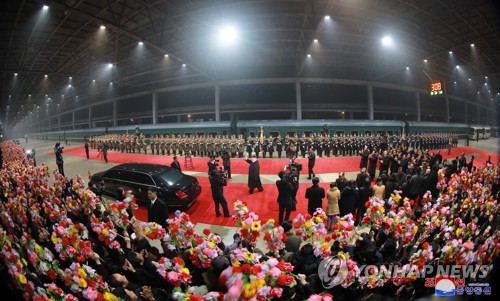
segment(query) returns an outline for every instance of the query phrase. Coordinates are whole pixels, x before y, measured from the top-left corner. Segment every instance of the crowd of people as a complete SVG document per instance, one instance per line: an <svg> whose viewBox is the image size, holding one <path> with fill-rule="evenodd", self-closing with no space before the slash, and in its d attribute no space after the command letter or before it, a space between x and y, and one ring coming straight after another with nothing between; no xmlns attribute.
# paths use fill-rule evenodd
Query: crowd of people
<svg viewBox="0 0 500 301"><path fill-rule="evenodd" d="M341 176L326 193L328 199L338 199L339 209L329 203L325 211L313 204L308 213L299 213L291 222L284 218L281 224L273 220L263 221L241 201L234 202L231 213L237 229L231 241L223 241L219 235L207 229L197 233L187 213L176 212L161 226L156 223L138 221L134 216L136 206L132 195L124 193L124 197L111 203L105 203L86 187L83 178L68 179L58 171L51 172L45 164L34 166L21 147L13 142L2 142L0 146L3 159L0 171L0 224L1 272L13 300L330 300L412 300L434 292L416 272L424 270L426 265L465 265L494 266L484 278L470 274L465 282L498 283L500 220L498 200L500 183L500 162L488 162L482 166L474 166L460 157L448 164L439 160L439 155L415 150L396 152L399 159L384 172L381 166L376 186L372 189L369 165L363 167L356 180L349 181ZM347 271L336 286L329 286L326 280L328 261L333 256L346 262ZM367 276L361 268L367 264L378 267L378 272ZM404 276L385 273L390 265L398 265ZM265 249L256 248L259 237L264 241ZM154 247L152 241L160 242L161 248ZM497 294L494 286L490 293ZM291 193L289 184L285 188Z"/></svg>

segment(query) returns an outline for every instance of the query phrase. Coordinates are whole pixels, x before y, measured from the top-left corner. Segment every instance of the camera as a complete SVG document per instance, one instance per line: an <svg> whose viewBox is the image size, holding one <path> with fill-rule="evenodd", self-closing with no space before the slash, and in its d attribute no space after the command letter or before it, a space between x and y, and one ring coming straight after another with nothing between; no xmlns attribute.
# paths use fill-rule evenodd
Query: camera
<svg viewBox="0 0 500 301"><path fill-rule="evenodd" d="M294 183L299 183L300 171L302 171L302 164L298 163L295 162L295 158L294 158L292 159L291 159L289 164L285 165L284 169L286 173L284 179L285 180Z"/></svg>
<svg viewBox="0 0 500 301"><path fill-rule="evenodd" d="M221 168L212 172L212 176L217 177L224 181L226 181L228 177L228 173L221 167Z"/></svg>

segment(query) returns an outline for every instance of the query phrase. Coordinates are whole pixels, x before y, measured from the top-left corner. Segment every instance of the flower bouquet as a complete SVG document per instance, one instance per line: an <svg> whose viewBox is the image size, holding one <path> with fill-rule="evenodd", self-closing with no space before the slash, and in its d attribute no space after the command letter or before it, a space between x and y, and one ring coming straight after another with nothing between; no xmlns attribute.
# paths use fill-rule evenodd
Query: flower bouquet
<svg viewBox="0 0 500 301"><path fill-rule="evenodd" d="M54 245L54 249L59 253L59 258L64 261L76 259L79 262L83 262L93 254L91 241L87 240L88 234L86 231L86 227L80 223L74 224L71 219L67 218L54 225L51 239Z"/></svg>
<svg viewBox="0 0 500 301"><path fill-rule="evenodd" d="M113 249L118 249L121 245L115 240L118 234L111 221L103 222L96 218L92 218L91 225L92 229L98 236L98 240L103 244Z"/></svg>
<svg viewBox="0 0 500 301"><path fill-rule="evenodd" d="M70 290L72 292L88 300L105 300L105 298L111 299L112 297L117 298L110 292L107 284L101 276L93 269L85 264L81 265L75 261L70 267L65 269L62 276L64 283Z"/></svg>
<svg viewBox="0 0 500 301"><path fill-rule="evenodd" d="M201 268L208 268L211 266L212 260L221 255L222 255L223 251L219 249L218 244L222 242L221 237L213 233L208 229L203 229L203 236L196 239L197 242L196 245L191 247L189 251L189 258L196 267Z"/></svg>
<svg viewBox="0 0 500 301"><path fill-rule="evenodd" d="M141 224L141 229L142 235L146 236L148 238L153 240L156 239L162 239L166 233L166 230L160 225L154 222L151 222L147 223L145 222Z"/></svg>
<svg viewBox="0 0 500 301"><path fill-rule="evenodd" d="M263 263L251 261L247 261L243 263L239 261L234 261L232 266L223 271L221 275L221 281L229 289L224 296L224 300L268 300L281 297L285 286L292 287L296 285L296 281L292 274L293 268L291 264L280 261L274 258L271 258Z"/></svg>
<svg viewBox="0 0 500 301"><path fill-rule="evenodd" d="M166 232L162 240L166 245L168 249L173 250L178 250L185 249L191 247L196 240L199 236L194 230L194 224L190 220L189 214L176 210L174 218L167 220L169 231L170 232Z"/></svg>
<svg viewBox="0 0 500 301"><path fill-rule="evenodd" d="M183 284L187 285L191 283L191 277L189 269L186 268L183 259L179 257L174 257L171 261L165 257L161 257L158 262L157 271L162 277L176 287L178 287Z"/></svg>
<svg viewBox="0 0 500 301"><path fill-rule="evenodd" d="M32 300L35 301L51 301L55 300L68 301L78 301L78 299L75 295L65 293L63 290L54 283L50 283L48 284L44 284L44 287L37 287ZM105 300L108 301L108 299Z"/></svg>
<svg viewBox="0 0 500 301"><path fill-rule="evenodd" d="M352 214L347 214L339 219L332 227L332 232L331 236L334 240L339 242L345 246L348 244L348 238L354 228L354 223Z"/></svg>
<svg viewBox="0 0 500 301"><path fill-rule="evenodd" d="M361 224L369 224L373 228L377 228L381 226L383 222L383 218L385 217L385 201L376 197L372 197L364 204L367 209L365 214L361 221Z"/></svg>
<svg viewBox="0 0 500 301"><path fill-rule="evenodd" d="M264 236L263 238L267 248L272 254L276 251L279 251L285 248L285 244L287 237L285 233L284 234L284 230L281 226L275 227L275 219L269 219L267 223L262 226L261 232Z"/></svg>

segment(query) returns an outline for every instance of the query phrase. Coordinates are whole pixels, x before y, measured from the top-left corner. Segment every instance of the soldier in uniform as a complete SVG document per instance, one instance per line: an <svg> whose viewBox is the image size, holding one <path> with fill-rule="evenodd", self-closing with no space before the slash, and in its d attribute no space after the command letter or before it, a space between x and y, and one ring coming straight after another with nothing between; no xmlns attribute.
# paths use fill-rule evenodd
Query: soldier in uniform
<svg viewBox="0 0 500 301"><path fill-rule="evenodd" d="M238 140L237 147L238 157L241 158L243 157L243 155L245 148L244 140L241 138L239 139Z"/></svg>
<svg viewBox="0 0 500 301"><path fill-rule="evenodd" d="M267 138L262 144L262 154L263 158L266 158L266 155L268 151L269 140Z"/></svg>
<svg viewBox="0 0 500 301"><path fill-rule="evenodd" d="M273 139L270 139L269 141L268 148L269 158L273 158L274 148L274 146Z"/></svg>
<svg viewBox="0 0 500 301"><path fill-rule="evenodd" d="M165 138L163 137L161 138L160 139L160 149L163 157L165 154L166 146L165 142Z"/></svg>
<svg viewBox="0 0 500 301"><path fill-rule="evenodd" d="M276 140L276 149L278 156L278 158L281 158L283 149L283 145L282 140L280 135L279 134Z"/></svg>

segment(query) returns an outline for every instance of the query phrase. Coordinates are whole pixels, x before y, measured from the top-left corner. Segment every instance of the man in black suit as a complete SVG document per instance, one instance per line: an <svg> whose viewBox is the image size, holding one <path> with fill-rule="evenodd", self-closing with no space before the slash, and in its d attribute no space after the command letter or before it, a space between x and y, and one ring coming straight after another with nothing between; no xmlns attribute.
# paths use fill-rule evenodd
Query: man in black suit
<svg viewBox="0 0 500 301"><path fill-rule="evenodd" d="M321 208L322 210L322 199L325 198L325 189L319 186L319 178L315 177L312 180L312 182L313 186L307 188L305 196L308 200L308 212L311 216L315 213L317 208Z"/></svg>
<svg viewBox="0 0 500 301"><path fill-rule="evenodd" d="M211 155L210 157L210 161L208 163L207 161L208 170L208 174L210 177L210 175L213 170L217 170L218 162L218 161L215 156Z"/></svg>
<svg viewBox="0 0 500 301"><path fill-rule="evenodd" d="M294 189L291 183L285 179L286 172L282 170L278 175L280 179L276 181L276 185L278 189L278 197L277 201L279 205L279 224L281 225L284 220L288 221L290 217L291 213L293 197Z"/></svg>
<svg viewBox="0 0 500 301"><path fill-rule="evenodd" d="M210 174L209 179L211 184L212 196L215 205L216 217L222 216L221 215L219 207L219 203L221 205L224 213L224 217L229 217L231 216L228 209L228 205L226 200L223 194L223 187L227 185L227 181L226 180L221 173L216 170L212 170Z"/></svg>
<svg viewBox="0 0 500 301"><path fill-rule="evenodd" d="M148 187L148 198L150 202L148 206L148 222L155 222L165 228L166 228L167 224L166 220L168 219L168 208L165 202L157 197L157 190L153 187Z"/></svg>
<svg viewBox="0 0 500 301"><path fill-rule="evenodd" d="M307 179L311 180L311 177L315 177L315 173L314 173L313 169L315 165L316 155L312 147L309 149L308 158L308 177Z"/></svg>
<svg viewBox="0 0 500 301"><path fill-rule="evenodd" d="M259 192L263 192L263 189L260 178L260 166L259 162L256 157L256 155L252 155L252 158L250 159L247 157L244 158L246 162L250 164L249 168L248 179L248 186L249 188L248 195L252 194L255 188L257 188Z"/></svg>
<svg viewBox="0 0 500 301"><path fill-rule="evenodd" d="M89 144L86 140L84 146L84 147L86 155L86 157L88 160L90 156L89 155Z"/></svg>
<svg viewBox="0 0 500 301"><path fill-rule="evenodd" d="M173 157L173 162L171 163L171 167L174 169L179 170L177 171L182 172L180 162L178 161L178 157L176 156Z"/></svg>

